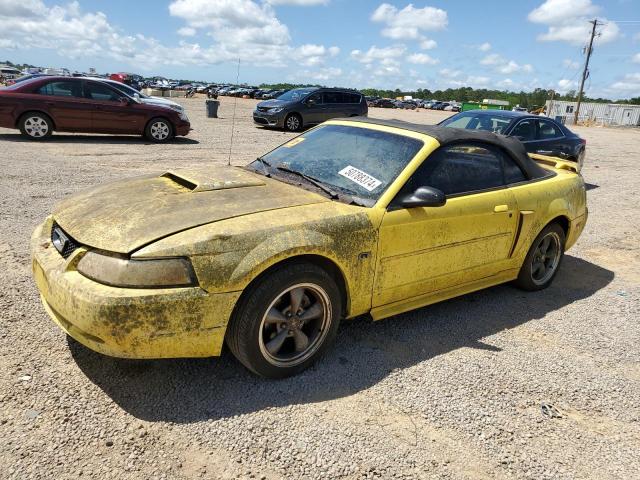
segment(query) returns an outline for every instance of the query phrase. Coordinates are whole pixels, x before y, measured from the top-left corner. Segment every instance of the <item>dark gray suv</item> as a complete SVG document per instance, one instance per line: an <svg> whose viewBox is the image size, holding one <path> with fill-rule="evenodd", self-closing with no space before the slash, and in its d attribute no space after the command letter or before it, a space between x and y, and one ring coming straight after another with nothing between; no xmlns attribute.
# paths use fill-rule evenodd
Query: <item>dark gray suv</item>
<svg viewBox="0 0 640 480"><path fill-rule="evenodd" d="M289 131L297 131L308 125L318 124L333 118L360 116L368 116L368 107L364 95L355 90L311 87L312 88L301 88L289 90L276 98L258 103L253 113L254 122L258 125L282 128Z"/></svg>

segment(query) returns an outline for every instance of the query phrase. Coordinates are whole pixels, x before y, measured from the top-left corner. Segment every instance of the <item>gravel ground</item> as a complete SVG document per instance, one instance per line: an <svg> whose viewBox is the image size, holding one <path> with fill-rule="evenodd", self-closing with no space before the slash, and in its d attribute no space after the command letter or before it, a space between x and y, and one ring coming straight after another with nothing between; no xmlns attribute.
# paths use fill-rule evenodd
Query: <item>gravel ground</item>
<svg viewBox="0 0 640 480"><path fill-rule="evenodd" d="M0 478L57 478L136 479L237 478L290 479L335 478L448 478L558 478L631 479L640 473L640 370L639 358L640 228L637 212L640 187L640 130L591 128L576 129L589 142L584 176L589 185L589 223L577 246L569 252L552 288L538 293L525 293L508 286L499 286L376 323L361 319L343 323L335 346L313 369L285 381L269 381L253 377L227 353L217 360L126 361L100 356L69 340L45 315L30 276L29 235L57 201L79 190L110 180L177 167L227 163L234 100L223 98L220 119L205 119L203 99L184 100L195 129L190 136L165 146L151 145L138 138L59 134L43 145L24 141L13 131L0 129L0 232L0 268L3 272L0 288ZM288 134L254 127L249 117L254 101L238 99L232 162L241 165L292 137ZM442 113L374 109L371 116L435 123L444 117ZM542 414L542 404L548 404L551 415Z"/></svg>

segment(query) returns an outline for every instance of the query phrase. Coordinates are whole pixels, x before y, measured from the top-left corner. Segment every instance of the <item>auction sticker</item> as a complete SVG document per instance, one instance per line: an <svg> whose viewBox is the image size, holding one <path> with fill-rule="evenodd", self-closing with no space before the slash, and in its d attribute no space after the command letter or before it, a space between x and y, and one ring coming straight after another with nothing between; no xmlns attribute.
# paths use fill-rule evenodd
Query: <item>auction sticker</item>
<svg viewBox="0 0 640 480"><path fill-rule="evenodd" d="M363 171L362 171L355 167L349 165L340 171L338 173L364 188L369 191L373 191L383 183L381 181Z"/></svg>

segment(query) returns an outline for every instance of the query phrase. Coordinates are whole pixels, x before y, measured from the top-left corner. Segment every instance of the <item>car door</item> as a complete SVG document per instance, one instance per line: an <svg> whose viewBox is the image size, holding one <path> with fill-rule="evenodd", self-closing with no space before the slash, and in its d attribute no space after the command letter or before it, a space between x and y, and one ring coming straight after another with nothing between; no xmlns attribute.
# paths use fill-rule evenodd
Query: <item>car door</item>
<svg viewBox="0 0 640 480"><path fill-rule="evenodd" d="M517 227L517 207L515 198L505 184L504 165L507 159L506 154L491 145L469 143L442 147L427 158L406 183L383 217L380 229L380 239L373 299L373 307L390 304L445 289L472 283L480 279L492 276L503 270L508 263ZM447 196L446 205L439 207L401 208L397 200L413 192L421 185L441 189Z"/></svg>
<svg viewBox="0 0 640 480"><path fill-rule="evenodd" d="M527 152L551 156L566 157L571 153L570 148L567 144L565 135L559 127L553 122L549 120L537 119L533 119L536 125L536 135L535 139L523 143Z"/></svg>
<svg viewBox="0 0 640 480"><path fill-rule="evenodd" d="M92 131L99 133L128 133L132 134L141 133L145 127L146 113L144 107L132 101L122 93L102 83L91 81L86 81L84 90L85 96L91 103L93 108L92 115Z"/></svg>
<svg viewBox="0 0 640 480"><path fill-rule="evenodd" d="M303 110L304 122L306 124L316 124L321 123L325 120L324 115L324 110L323 97L322 93L318 92L310 95L305 99L304 104L305 105Z"/></svg>
<svg viewBox="0 0 640 480"><path fill-rule="evenodd" d="M339 117L343 117L345 116L344 112L343 95L341 92L329 91L331 92L324 92L323 95L324 108L323 115L323 121Z"/></svg>
<svg viewBox="0 0 640 480"><path fill-rule="evenodd" d="M55 129L60 131L91 132L92 106L83 96L82 91L82 82L78 79L69 79L67 80L53 80L45 83L33 92L38 96L32 98L34 108L41 108L49 114L55 125Z"/></svg>

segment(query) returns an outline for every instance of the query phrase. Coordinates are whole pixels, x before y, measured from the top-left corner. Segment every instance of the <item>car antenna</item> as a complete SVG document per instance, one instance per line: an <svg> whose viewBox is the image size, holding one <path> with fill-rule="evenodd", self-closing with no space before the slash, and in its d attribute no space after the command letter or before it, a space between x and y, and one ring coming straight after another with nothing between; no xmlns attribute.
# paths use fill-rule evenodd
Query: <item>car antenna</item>
<svg viewBox="0 0 640 480"><path fill-rule="evenodd" d="M231 166L231 160L233 141L234 137L235 123L237 100L238 96L234 96L234 105L232 119L232 124L230 144L228 159L228 166ZM240 63L240 58L238 58L237 72L236 85L240 84L239 83Z"/></svg>

